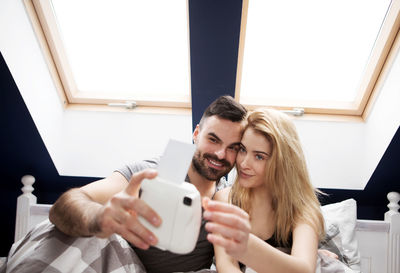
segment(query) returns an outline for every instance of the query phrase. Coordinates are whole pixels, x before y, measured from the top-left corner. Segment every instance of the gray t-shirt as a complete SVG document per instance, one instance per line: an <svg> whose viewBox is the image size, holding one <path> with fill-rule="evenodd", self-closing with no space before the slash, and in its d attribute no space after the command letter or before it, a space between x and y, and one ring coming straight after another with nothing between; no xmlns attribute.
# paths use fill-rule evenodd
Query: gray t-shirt
<svg viewBox="0 0 400 273"><path fill-rule="evenodd" d="M154 273L185 272L201 270L210 268L214 254L213 245L206 239L207 233L205 229L205 224L206 222L203 218L198 239L195 248L191 253L185 254L177 254L151 247L147 250L143 250L132 246L138 256L146 269L147 272ZM159 162L159 158L154 158L154 159L137 162L127 165L115 171L119 172L129 181L133 173L140 171L146 168L157 168ZM223 176L217 184L216 191L226 187L228 182ZM186 181L190 183L188 176Z"/></svg>

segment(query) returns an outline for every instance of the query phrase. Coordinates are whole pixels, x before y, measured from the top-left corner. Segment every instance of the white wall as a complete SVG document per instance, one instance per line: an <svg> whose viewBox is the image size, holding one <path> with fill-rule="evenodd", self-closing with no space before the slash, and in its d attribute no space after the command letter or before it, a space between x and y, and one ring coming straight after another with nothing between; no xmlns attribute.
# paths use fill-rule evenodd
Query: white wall
<svg viewBox="0 0 400 273"><path fill-rule="evenodd" d="M313 184L319 187L330 188L363 188L367 181L359 179L360 173L364 171L363 162L363 146L362 141L365 124L354 122L334 122L308 121L296 120L295 122L303 145L310 173Z"/></svg>
<svg viewBox="0 0 400 273"><path fill-rule="evenodd" d="M111 171L125 162L132 160L142 159L161 154L168 139L173 138L188 142L191 140L191 115L165 115L107 112L91 112L63 110L22 2L14 0L0 0L0 49L3 55L60 175L85 176L99 177L108 175ZM376 102L373 110L366 123L299 120L295 120L306 154L312 180L315 186L327 188L362 189L368 181L400 124L400 61L398 57Z"/></svg>
<svg viewBox="0 0 400 273"><path fill-rule="evenodd" d="M22 0L0 0L0 49L27 106L60 175L101 177L109 175L113 170L126 162L148 158L162 154L168 139L172 138L191 143L191 133L192 124L191 115L169 115L143 114L119 112L101 112L64 110L59 99L38 43L35 36Z"/></svg>
<svg viewBox="0 0 400 273"><path fill-rule="evenodd" d="M384 81L384 85L380 92L372 110L365 123L349 122L340 122L296 121L300 136L303 142L313 183L319 187L351 189L363 189L370 178L400 125L400 58L398 52L393 65L389 70L388 76Z"/></svg>

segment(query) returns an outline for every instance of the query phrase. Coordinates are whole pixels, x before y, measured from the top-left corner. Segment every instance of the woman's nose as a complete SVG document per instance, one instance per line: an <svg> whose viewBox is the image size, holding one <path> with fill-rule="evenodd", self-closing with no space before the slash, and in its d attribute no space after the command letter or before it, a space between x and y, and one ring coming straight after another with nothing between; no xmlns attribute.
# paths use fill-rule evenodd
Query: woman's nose
<svg viewBox="0 0 400 273"><path fill-rule="evenodd" d="M248 164L248 158L247 155L243 156L238 160L238 157L237 160L239 164L242 169L244 168L248 168L249 167Z"/></svg>

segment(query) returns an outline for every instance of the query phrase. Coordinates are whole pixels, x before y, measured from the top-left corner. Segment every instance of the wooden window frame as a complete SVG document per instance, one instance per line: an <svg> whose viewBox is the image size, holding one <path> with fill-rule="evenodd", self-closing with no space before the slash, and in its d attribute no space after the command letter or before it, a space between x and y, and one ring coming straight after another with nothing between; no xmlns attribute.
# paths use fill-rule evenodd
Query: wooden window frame
<svg viewBox="0 0 400 273"><path fill-rule="evenodd" d="M88 94L79 90L74 80L72 72L65 51L57 25L56 20L52 11L50 0L24 0L25 7L30 18L46 60L57 90L64 106L76 109L99 109L99 106L103 106L103 109L107 109L109 104L123 104L127 102L134 101L135 106L141 106L139 112L150 110L150 112L169 112L186 113L191 110L191 93L189 85L189 98L188 102L178 101L154 100L138 100L130 98L118 97L111 94L106 96L95 94ZM189 59L189 84L190 86L190 57Z"/></svg>
<svg viewBox="0 0 400 273"><path fill-rule="evenodd" d="M387 61L400 27L400 0L392 0L386 16L382 25L369 59L361 83L358 88L356 99L351 103L331 103L323 102L317 103L309 101L301 105L294 105L284 100L275 102L269 105L262 105L279 109L284 110L290 110L294 108L302 108L306 114L329 116L343 116L360 118L364 120L366 119L376 94L380 88L377 88L377 84ZM247 20L249 0L243 0L241 28L240 33L238 61L235 94L236 100L240 102L240 94L244 52ZM248 109L252 109L262 106L260 105L245 105Z"/></svg>

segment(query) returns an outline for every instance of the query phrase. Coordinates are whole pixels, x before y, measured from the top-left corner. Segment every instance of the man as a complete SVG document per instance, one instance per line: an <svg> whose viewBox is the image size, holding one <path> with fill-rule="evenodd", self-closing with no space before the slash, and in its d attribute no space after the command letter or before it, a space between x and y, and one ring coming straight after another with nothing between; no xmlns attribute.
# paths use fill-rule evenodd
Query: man
<svg viewBox="0 0 400 273"><path fill-rule="evenodd" d="M157 172L147 168L155 168L159 160L149 160L126 166L116 171L107 178L94 182L80 188L70 190L63 194L55 203L50 212L50 220L59 229L70 236L96 236L105 238L114 233L119 234L132 244L137 254L148 272L159 272L192 271L209 268L212 262L213 252L213 247L207 240L203 221L195 250L189 254L179 255L160 250L152 246L158 243L154 234L143 226L137 219L139 214L155 226L160 226L162 219L144 201L138 198L141 181L145 178L151 179L156 176ZM216 100L206 109L200 122L196 127L193 134L193 140L196 145L196 150L189 168L187 180L196 186L202 197L212 198L216 191L220 178L227 174L234 165L242 133L242 122L246 113L245 108L228 96L222 96Z"/></svg>

